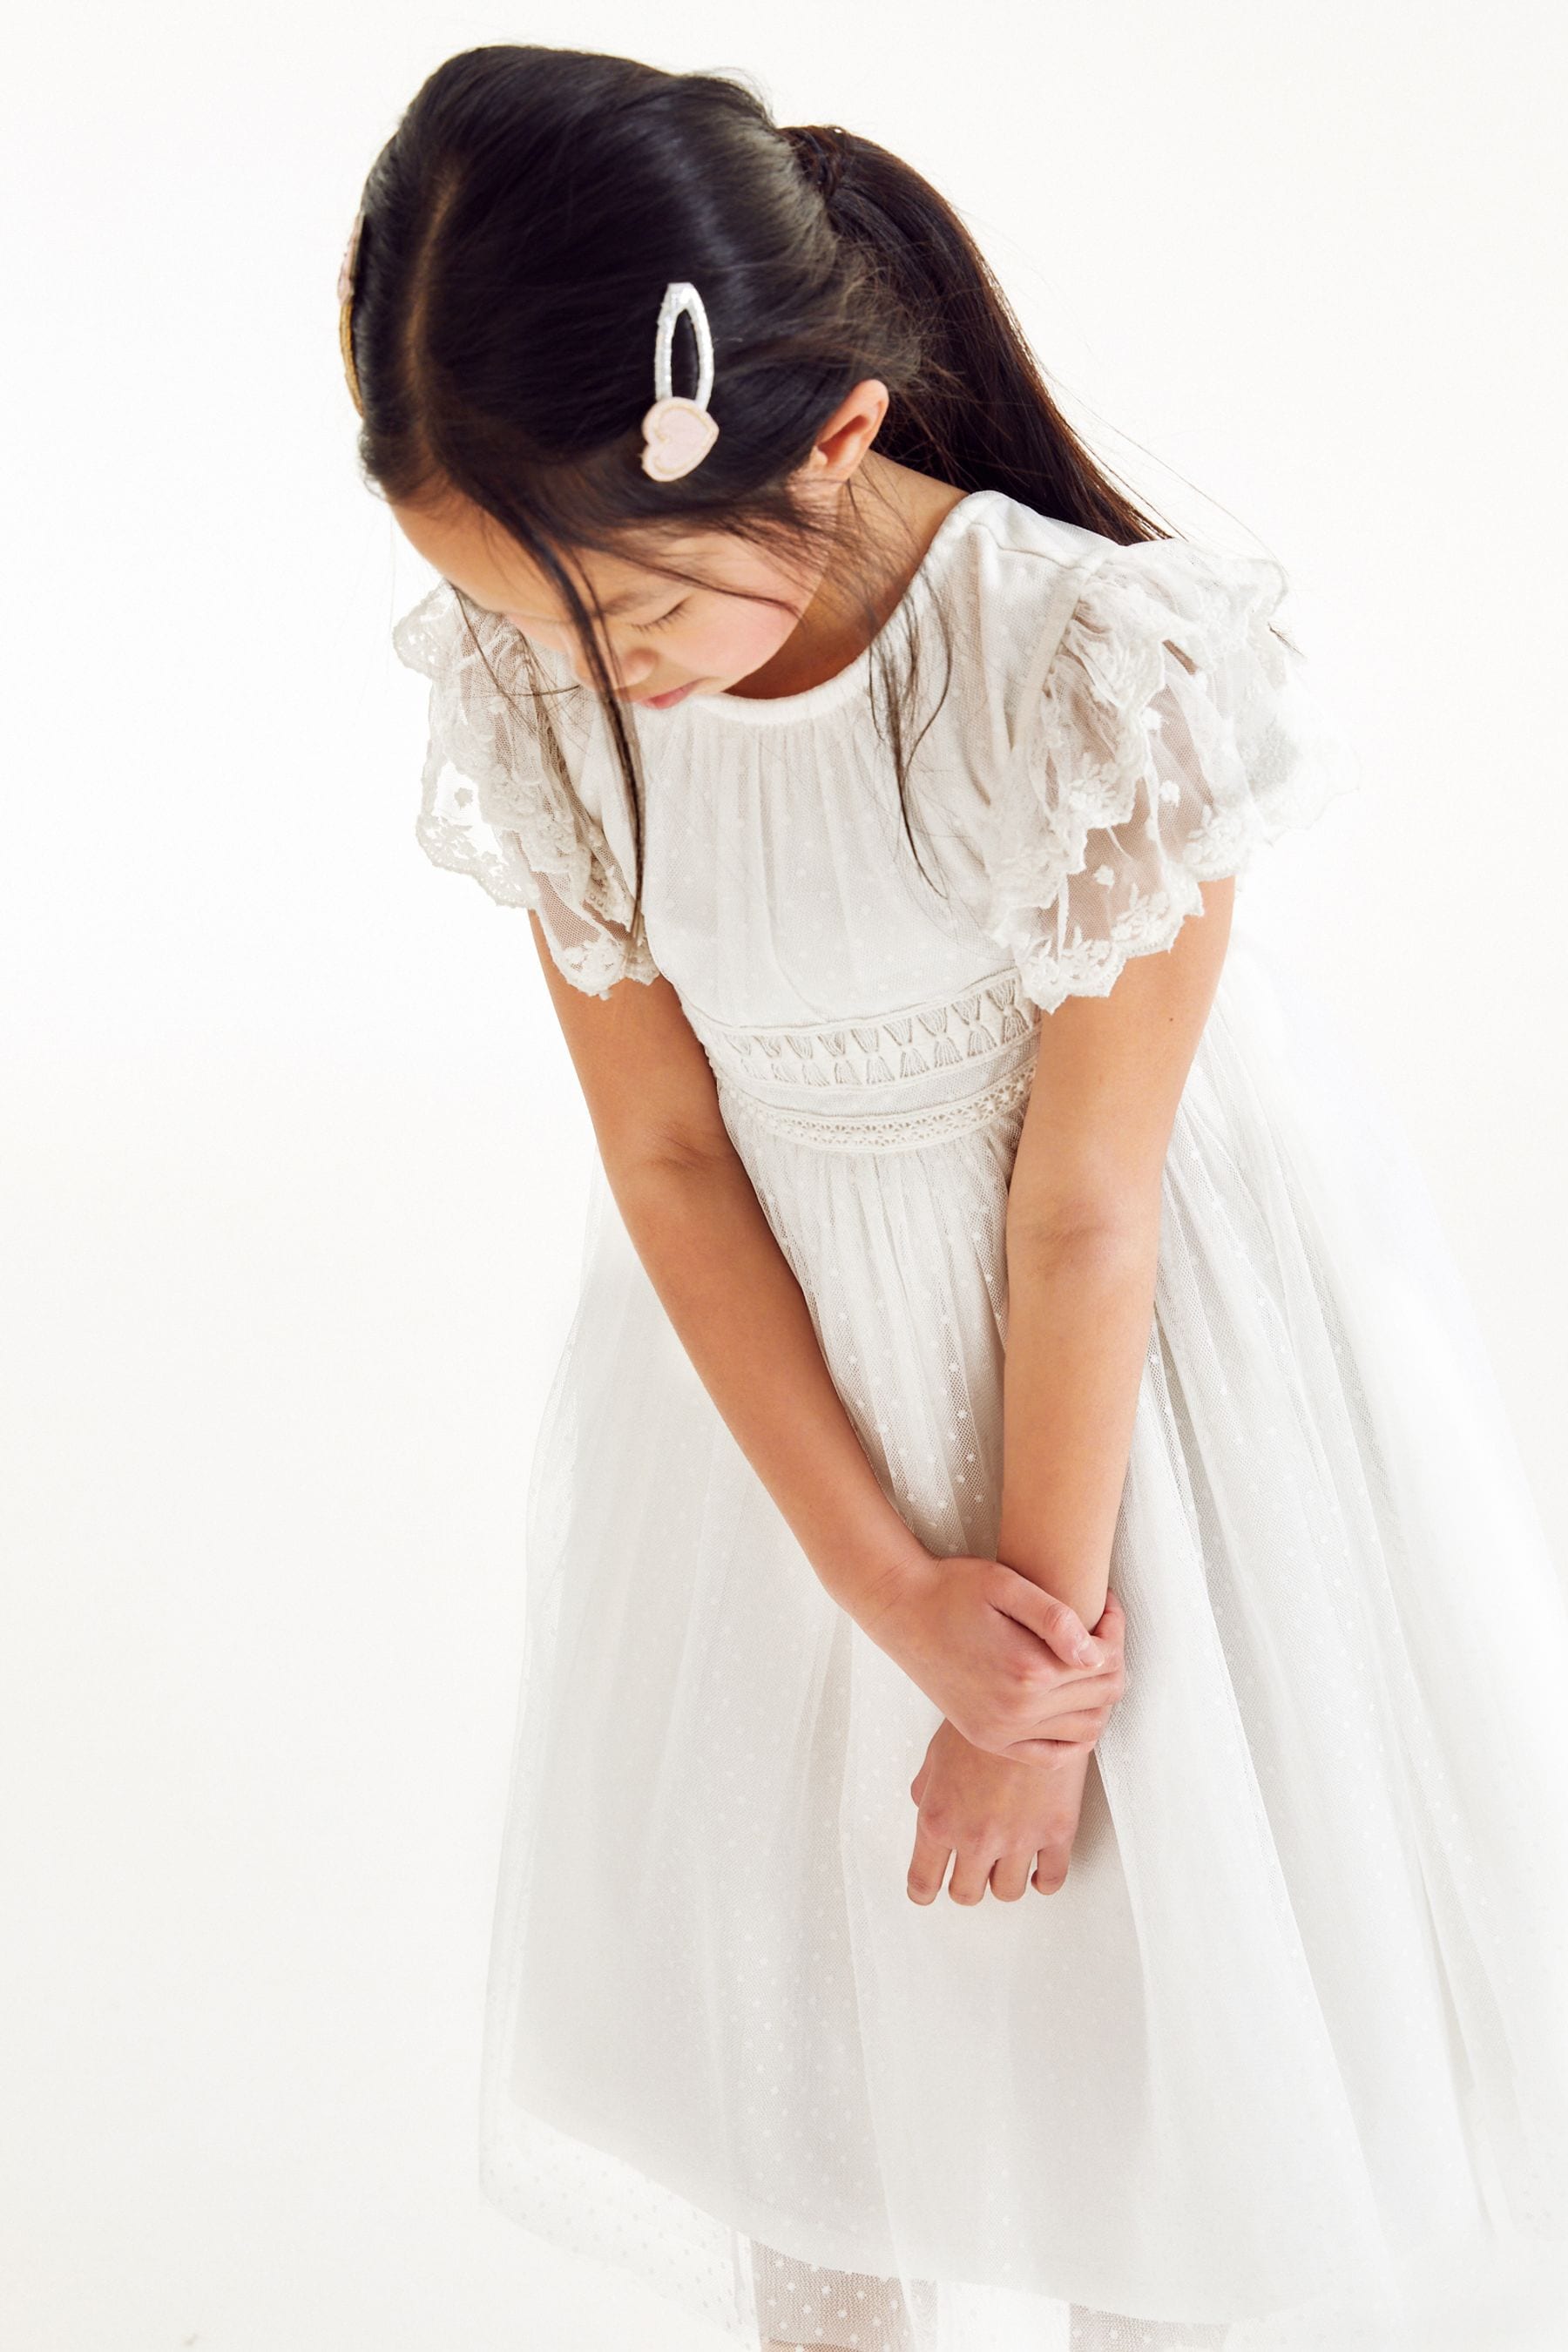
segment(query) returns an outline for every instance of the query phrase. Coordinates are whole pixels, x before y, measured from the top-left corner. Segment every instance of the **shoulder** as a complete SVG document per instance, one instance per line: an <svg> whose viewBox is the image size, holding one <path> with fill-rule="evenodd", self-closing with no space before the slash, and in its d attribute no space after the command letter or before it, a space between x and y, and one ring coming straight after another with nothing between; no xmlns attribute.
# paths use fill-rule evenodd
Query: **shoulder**
<svg viewBox="0 0 1568 2352"><path fill-rule="evenodd" d="M1291 585L1284 568L1272 557L1229 553L1191 540L1169 538L1122 542L1088 527L1044 514L1001 492L986 492L971 501L973 521L955 554L956 583L977 622L991 685L1013 700L1021 724L1050 685L1065 646L1069 654L1092 634L1105 648L1152 654L1173 634L1194 647L1213 647L1272 623Z"/></svg>
<svg viewBox="0 0 1568 2352"><path fill-rule="evenodd" d="M1273 558L1233 555L1181 539L1121 542L987 495L965 536L959 579L971 603L959 617L966 687L961 716L966 752L947 761L940 785L947 814L973 850L975 903L987 933L1012 952L1030 996L1048 1012L1069 994L1106 994L1129 957L1165 948L1202 903L1201 884L1245 873L1256 849L1312 819L1357 780L1357 761L1305 684L1303 657L1276 617L1290 589L1287 572Z"/></svg>
<svg viewBox="0 0 1568 2352"><path fill-rule="evenodd" d="M1020 577L1031 569L1061 568L1111 549L1113 541L1090 529L1045 513L1004 492L993 489L975 493L965 502L972 527L968 536L979 558L989 559L996 572L1011 570Z"/></svg>
<svg viewBox="0 0 1568 2352"><path fill-rule="evenodd" d="M500 616L466 604L443 580L394 626L393 644L400 661L429 680L427 740L416 837L432 863L472 876L496 901L537 913L558 966L578 986L600 994L622 976L655 977L629 877L636 867L632 820L622 771L598 698L578 685L565 662L531 643Z"/></svg>
<svg viewBox="0 0 1568 2352"><path fill-rule="evenodd" d="M1116 551L1115 543L1092 530L1039 512L1000 490L975 493L963 503L964 527L956 538L944 582L952 605L977 631L978 646L994 683L1002 684L1028 667L1048 625L1069 614L1078 593L1096 567Z"/></svg>
<svg viewBox="0 0 1568 2352"><path fill-rule="evenodd" d="M1289 591L1287 574L1271 558L1228 555L1184 539L1119 541L1096 530L1044 513L1005 493L987 490L965 501L964 527L955 539L942 584L957 636L964 725L988 739L993 755L1010 756L1040 727L1042 706L1077 704L1082 716L1084 672L1091 673L1110 701L1131 708L1148 699L1173 641L1186 649L1191 667L1204 670L1242 635L1258 644Z"/></svg>

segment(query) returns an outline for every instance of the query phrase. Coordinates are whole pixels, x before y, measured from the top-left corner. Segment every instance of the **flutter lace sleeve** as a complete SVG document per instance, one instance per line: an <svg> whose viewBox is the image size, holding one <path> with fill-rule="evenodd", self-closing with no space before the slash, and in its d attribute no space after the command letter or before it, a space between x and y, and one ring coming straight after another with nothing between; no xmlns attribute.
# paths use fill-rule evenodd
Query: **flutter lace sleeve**
<svg viewBox="0 0 1568 2352"><path fill-rule="evenodd" d="M989 810L984 859L991 902L988 928L1014 959L1030 998L1049 1013L1070 995L1106 996L1131 957L1170 949L1185 918L1204 911L1200 883L1246 872L1257 846L1314 820L1331 800L1360 784L1359 761L1329 723L1303 677L1303 657L1270 625L1289 588L1288 575L1272 559L1223 555L1178 540L1120 545L1093 564L1022 701L1011 757Z"/></svg>
<svg viewBox="0 0 1568 2352"><path fill-rule="evenodd" d="M463 607L450 584L442 581L395 625L392 641L399 660L429 678L428 737L416 837L435 865L473 876L496 902L535 911L556 965L581 990L602 996L623 977L650 982L658 974L639 920L632 926L633 893L625 870L629 834L619 856L605 828L605 810L624 806L624 787L596 697L544 657L498 615Z"/></svg>

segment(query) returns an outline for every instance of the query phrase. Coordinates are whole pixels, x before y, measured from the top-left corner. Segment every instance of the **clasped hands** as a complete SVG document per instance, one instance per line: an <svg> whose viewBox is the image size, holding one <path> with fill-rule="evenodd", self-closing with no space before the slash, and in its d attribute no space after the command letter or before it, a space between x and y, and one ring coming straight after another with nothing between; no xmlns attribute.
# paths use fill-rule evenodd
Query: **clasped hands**
<svg viewBox="0 0 1568 2352"><path fill-rule="evenodd" d="M910 1791L919 1811L907 1890L911 1900L928 1904L940 1893L951 1861L950 1899L969 1905L983 1900L988 1886L1000 1900L1017 1900L1031 1882L1039 1893L1055 1893L1065 1881L1091 1752L1123 1687L1124 1613L1112 1593L1092 1630L1066 1604L999 1560L928 1555L860 1620L866 1632L944 1712Z"/></svg>

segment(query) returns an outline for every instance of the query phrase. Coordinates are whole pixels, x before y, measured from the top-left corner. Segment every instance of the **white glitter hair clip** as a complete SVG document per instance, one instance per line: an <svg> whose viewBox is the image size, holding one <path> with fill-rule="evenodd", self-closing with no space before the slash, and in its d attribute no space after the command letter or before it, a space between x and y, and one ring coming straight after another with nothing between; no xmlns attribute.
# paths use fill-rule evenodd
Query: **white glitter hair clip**
<svg viewBox="0 0 1568 2352"><path fill-rule="evenodd" d="M655 361L655 401L643 416L643 471L653 478L668 481L684 477L704 458L718 436L719 425L707 411L713 381L712 344L705 309L695 287L685 281L670 281L666 289L658 321ZM675 326L682 310L690 317L698 345L699 380L694 398L673 396L671 361Z"/></svg>
<svg viewBox="0 0 1568 2352"><path fill-rule="evenodd" d="M364 222L364 208L362 204L353 219L342 261L337 282L337 299L340 306L350 299L359 245Z"/></svg>

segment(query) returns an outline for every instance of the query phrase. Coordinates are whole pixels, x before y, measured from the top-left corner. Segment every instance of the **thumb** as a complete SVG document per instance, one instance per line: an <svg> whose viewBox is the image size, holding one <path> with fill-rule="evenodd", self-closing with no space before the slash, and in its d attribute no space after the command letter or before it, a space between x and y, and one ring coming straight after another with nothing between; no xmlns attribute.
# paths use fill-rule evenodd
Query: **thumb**
<svg viewBox="0 0 1568 2352"><path fill-rule="evenodd" d="M1093 1628L1094 1636L1103 1643L1115 1644L1123 1639L1125 1629L1125 1614L1122 1606L1114 1592L1108 1590L1104 1611Z"/></svg>
<svg viewBox="0 0 1568 2352"><path fill-rule="evenodd" d="M1041 1638L1062 1664L1071 1666L1099 1665L1102 1661L1102 1650L1091 1639L1079 1616L1066 1603L1012 1570L998 1602L1003 1611Z"/></svg>

